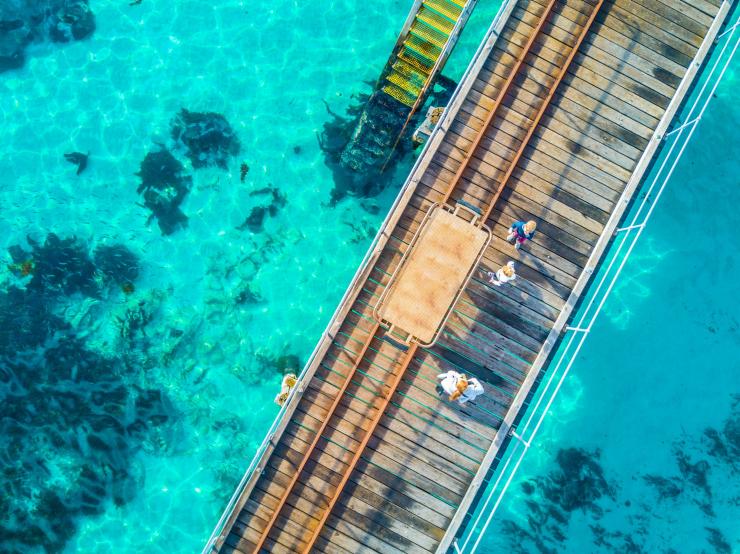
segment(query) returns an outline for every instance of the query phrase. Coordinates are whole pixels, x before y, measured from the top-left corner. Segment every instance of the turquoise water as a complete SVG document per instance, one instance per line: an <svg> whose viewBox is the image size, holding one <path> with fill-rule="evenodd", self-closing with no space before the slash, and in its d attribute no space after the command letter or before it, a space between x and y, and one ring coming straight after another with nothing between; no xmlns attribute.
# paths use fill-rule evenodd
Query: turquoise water
<svg viewBox="0 0 740 554"><path fill-rule="evenodd" d="M8 251L17 244L30 251L26 237L42 242L52 232L64 239L76 235L81 252L121 243L137 257L139 269L131 294L108 282L95 296L80 290L56 294L44 304L62 328L43 345L30 345L11 363L2 351L2 469L3 551L130 552L199 552L278 408L272 403L283 369L297 369L306 360L394 196L393 189L368 204L351 199L330 210L326 205L333 182L316 138L329 118L324 102L341 114L380 72L411 2L381 0L361 6L347 0L327 2L149 1L130 7L122 1L91 0L98 27L90 39L63 45L33 44L24 68L0 74L2 218L0 222L0 290L30 286ZM551 476L562 448L601 449L599 462L615 493L599 498L604 514L598 521L608 532L632 532L646 551L710 549L707 528L718 529L725 542L737 544L737 442L729 460L707 454L705 428L726 432L737 392L738 315L736 297L738 238L728 232L717 245L708 245L701 229L714 216L735 222L737 153L730 131L740 119L733 94L737 70L723 86L653 223L602 318L520 474L522 480ZM242 146L226 167L195 168L178 152L193 186L181 206L189 226L164 237L137 192L139 167L146 154L170 143L171 120L182 109L223 114ZM569 543L541 542L547 549L594 552L593 511L574 511L556 525L552 518L537 527L569 533ZM527 528L534 498L548 508L539 489L527 496L516 482L496 529L506 547ZM457 79L500 3L481 1L445 73ZM286 197L259 233L239 228L265 195L249 195L268 186ZM689 484L677 464L679 450L693 463L707 458L713 516L706 514L707 489ZM646 474L680 480L681 493L658 503ZM35 297L2 297L2 309L17 315L36 310ZM62 155L72 151L90 152L89 167L78 176ZM394 181L400 185L413 160L402 160ZM686 275L702 267L710 277L697 284ZM250 166L244 183L240 182L240 163ZM6 529L29 531L11 539ZM10 321L26 332L25 318ZM525 552L539 547L525 542Z"/></svg>
<svg viewBox="0 0 740 554"><path fill-rule="evenodd" d="M740 278L740 238L731 230L739 223L736 207L740 201L738 147L740 59L734 59L638 243L562 387L480 545L478 552L740 552L740 306L737 301Z"/></svg>
<svg viewBox="0 0 740 554"><path fill-rule="evenodd" d="M284 371L301 369L395 195L394 189L369 202L348 200L331 209L325 206L333 183L316 138L330 118L324 103L340 115L377 78L412 3L398 0L382 0L361 6L347 0L327 2L151 1L130 7L126 1L90 0L98 27L90 39L61 45L39 42L28 46L25 67L0 74L1 140L5 149L0 161L3 216L0 222L0 296L4 327L0 392L3 396L2 422L3 551L130 552L199 552L278 408L272 401ZM193 186L180 207L188 226L164 237L137 190L141 160L162 145L175 152ZM181 109L223 114L242 147L223 167L193 168L182 151L172 150L171 122ZM70 285L70 259L82 267L97 248L123 245L135 258L139 275L103 279L98 270L82 286ZM449 66L452 77L459 77L500 2L482 2ZM266 205L265 187L282 197L257 233L242 225L256 206ZM41 278L41 250L68 291L51 290ZM90 151L89 166L79 176L63 154ZM36 263L27 276L10 252L18 244ZM50 242L33 255L29 240L43 244L49 233L77 243ZM395 182L400 186L413 160L405 158L398 166ZM56 321L51 333L33 323ZM239 179L242 161L250 167L243 184ZM30 344L17 345L17 337L30 337Z"/></svg>

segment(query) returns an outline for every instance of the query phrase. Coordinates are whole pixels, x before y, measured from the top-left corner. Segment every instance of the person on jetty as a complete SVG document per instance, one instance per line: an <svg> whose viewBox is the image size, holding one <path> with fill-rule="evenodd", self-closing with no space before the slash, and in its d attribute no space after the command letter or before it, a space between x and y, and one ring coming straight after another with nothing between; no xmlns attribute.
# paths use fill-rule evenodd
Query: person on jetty
<svg viewBox="0 0 740 554"><path fill-rule="evenodd" d="M292 373L287 373L283 378L281 385L281 391L275 398L275 403L282 407L285 403L290 395L290 393L297 383L297 376Z"/></svg>
<svg viewBox="0 0 740 554"><path fill-rule="evenodd" d="M516 279L515 265L513 261L510 261L496 272L486 272L485 275L487 276L490 283L496 286L500 286Z"/></svg>
<svg viewBox="0 0 740 554"><path fill-rule="evenodd" d="M457 400L460 405L473 400L483 393L484 389L481 383L475 378L468 378L464 375L452 370L445 373L439 374L437 379L441 380L440 385L441 389L447 394L450 401Z"/></svg>
<svg viewBox="0 0 740 554"><path fill-rule="evenodd" d="M516 221L512 224L508 231L507 241L515 243L515 247L518 251L527 240L531 240L534 236L537 225L535 221L530 220L526 222Z"/></svg>

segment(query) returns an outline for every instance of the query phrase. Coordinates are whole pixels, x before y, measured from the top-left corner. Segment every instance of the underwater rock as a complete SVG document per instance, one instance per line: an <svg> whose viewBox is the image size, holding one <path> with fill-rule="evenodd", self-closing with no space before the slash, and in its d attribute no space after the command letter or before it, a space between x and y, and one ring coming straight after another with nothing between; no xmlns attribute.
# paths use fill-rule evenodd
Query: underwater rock
<svg viewBox="0 0 740 554"><path fill-rule="evenodd" d="M102 245L97 247L94 252L94 263L98 270L105 276L114 282L122 286L132 283L138 278L139 272L139 261L136 255L123 245L117 244L115 245Z"/></svg>
<svg viewBox="0 0 740 554"><path fill-rule="evenodd" d="M55 233L49 233L42 245L30 237L26 238L33 249L29 253L18 246L9 249L13 262L22 266L29 260L33 263L30 270L31 280L26 286L27 290L47 295L70 295L78 292L86 296L99 297L101 284L97 279L95 266L89 255L87 246L80 242L74 237L61 240Z"/></svg>
<svg viewBox="0 0 740 554"><path fill-rule="evenodd" d="M239 154L241 147L240 143L233 129L223 115L212 112L199 113L187 111L184 107L172 122L171 135L173 139L184 147L186 156L190 159L194 168L198 168L217 165L225 170L228 166L228 159Z"/></svg>
<svg viewBox="0 0 740 554"><path fill-rule="evenodd" d="M33 41L33 35L26 21L17 17L18 13L9 13L10 7L0 7L0 72L21 67L22 67L25 61L25 49Z"/></svg>
<svg viewBox="0 0 740 554"><path fill-rule="evenodd" d="M89 6L88 0L30 0L25 2L13 1L0 3L0 72L22 67L26 58L25 52L30 43L48 40L55 42L68 42L89 37L95 31L95 17Z"/></svg>
<svg viewBox="0 0 740 554"><path fill-rule="evenodd" d="M184 166L167 150L162 150L148 153L140 164L140 170L137 174L141 179L141 183L137 189L138 193L143 194L144 200L144 205L152 211L150 218L156 218L161 231L165 235L172 234L178 229L187 225L187 217L179 208L190 189L192 181L191 177L183 174Z"/></svg>
<svg viewBox="0 0 740 554"><path fill-rule="evenodd" d="M91 35L96 28L94 15L88 4L88 0L65 0L54 10L49 20L49 33L50 37L53 42L69 42L73 40L81 40Z"/></svg>
<svg viewBox="0 0 740 554"><path fill-rule="evenodd" d="M64 156L65 160L77 166L76 174L79 175L86 169L88 161L89 154L84 154L80 152L73 152L69 153L65 153Z"/></svg>
<svg viewBox="0 0 740 554"><path fill-rule="evenodd" d="M271 184L267 187L250 192L250 197L259 196L263 196L270 202L266 205L260 205L253 207L245 221L236 227L237 230L242 231L247 229L254 233L262 232L265 219L268 215L272 217L276 216L279 210L284 207L287 201L286 196Z"/></svg>

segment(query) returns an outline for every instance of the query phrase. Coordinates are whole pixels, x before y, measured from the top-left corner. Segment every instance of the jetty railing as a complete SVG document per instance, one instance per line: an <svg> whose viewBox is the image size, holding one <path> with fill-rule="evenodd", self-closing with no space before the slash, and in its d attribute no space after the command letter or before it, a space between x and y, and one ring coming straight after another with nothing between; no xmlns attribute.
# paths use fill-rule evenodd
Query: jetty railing
<svg viewBox="0 0 740 554"><path fill-rule="evenodd" d="M516 427L510 431L510 443L489 480L490 485L465 528L452 545L456 554L471 554L476 552L524 459L588 336L646 226L687 147L698 124L704 115L740 44L740 17L736 17L716 39L715 59L690 107L685 107L683 121L663 136L663 153L655 167L652 179L646 179L642 186L651 181L641 202L631 210L631 222L615 231L615 240L606 259L599 270L600 276L598 284L586 298L579 312L572 320L576 323L565 328L566 338L546 374L546 381Z"/></svg>
<svg viewBox="0 0 740 554"><path fill-rule="evenodd" d="M304 376L313 363L325 339L330 336L332 328L345 305L350 299L354 283L358 281L369 266L373 258L378 254L377 247L397 207L410 187L416 185L424 166L428 164L427 151L434 148L444 133L451 120L447 112L451 110L448 106L421 151L378 231L371 242L357 270L310 356L298 377L298 383L291 394L302 391L305 384ZM248 482L258 468L259 461L268 447L290 404L290 397L276 415L266 434L215 526L201 553L210 554L214 551L217 541ZM492 45L500 32L501 21L504 15L510 12L517 0L504 0L472 59L478 59L481 52ZM473 69L473 64L469 64L459 81L452 97L456 97Z"/></svg>
<svg viewBox="0 0 740 554"><path fill-rule="evenodd" d="M430 72L429 76L411 109L401 129L381 170L384 171L392 155L402 138L412 118L425 100L429 87L433 85L436 76L445 64L456 44L460 34L478 0L467 0L462 12L456 21L443 50L435 62Z"/></svg>

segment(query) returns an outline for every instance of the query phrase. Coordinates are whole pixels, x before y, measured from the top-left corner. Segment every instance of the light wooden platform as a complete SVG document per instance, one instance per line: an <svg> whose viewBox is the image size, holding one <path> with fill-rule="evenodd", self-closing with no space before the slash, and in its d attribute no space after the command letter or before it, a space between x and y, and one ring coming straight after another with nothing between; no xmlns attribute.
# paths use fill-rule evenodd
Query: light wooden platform
<svg viewBox="0 0 740 554"><path fill-rule="evenodd" d="M433 204L411 243L408 252L391 278L388 286L379 300L375 320L388 325L402 335L408 335L406 342L413 340L425 346L431 346L436 340L461 292L477 266L491 236L490 229L476 225L479 215L459 205L453 210Z"/></svg>
<svg viewBox="0 0 740 554"><path fill-rule="evenodd" d="M447 552L535 379L548 358L701 64L729 9L727 0L523 0L512 3L479 52L387 219L365 265L358 272L318 348L268 448L242 492L216 545L221 552L267 552L396 553ZM482 212L493 237L483 253L481 268L493 272L510 259L516 260L518 278L513 286L492 287L476 275L467 283L435 345L407 347L375 321L372 314L432 204L455 205L462 201ZM464 407L449 403L435 391L436 375L451 369L479 378L487 393ZM519 253L504 239L512 220L537 219L538 233ZM393 317L407 317L400 307Z"/></svg>

